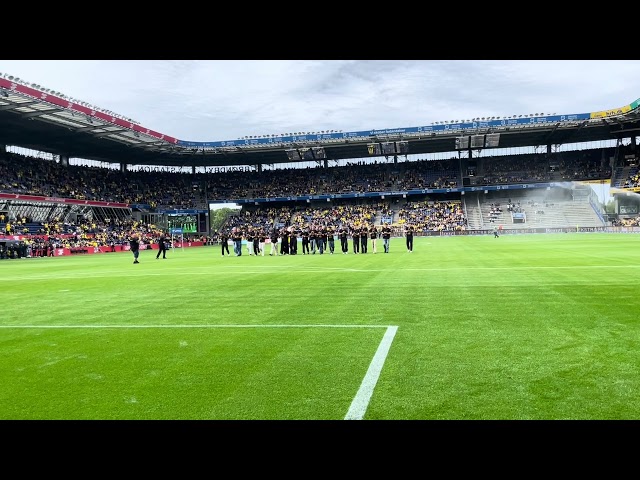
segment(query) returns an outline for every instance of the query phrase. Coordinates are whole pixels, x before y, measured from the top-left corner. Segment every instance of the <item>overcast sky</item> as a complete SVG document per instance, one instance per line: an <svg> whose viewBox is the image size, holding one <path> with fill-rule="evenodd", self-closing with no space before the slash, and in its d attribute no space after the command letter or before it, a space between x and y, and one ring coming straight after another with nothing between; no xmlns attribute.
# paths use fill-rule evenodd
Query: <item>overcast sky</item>
<svg viewBox="0 0 640 480"><path fill-rule="evenodd" d="M0 60L0 71L132 119L147 128L185 141L214 141L231 140L246 136L329 130L353 131L389 128L416 127L438 121L538 113L572 114L612 109L627 105L640 97L640 60L595 61L577 60L310 60L63 60Z"/></svg>

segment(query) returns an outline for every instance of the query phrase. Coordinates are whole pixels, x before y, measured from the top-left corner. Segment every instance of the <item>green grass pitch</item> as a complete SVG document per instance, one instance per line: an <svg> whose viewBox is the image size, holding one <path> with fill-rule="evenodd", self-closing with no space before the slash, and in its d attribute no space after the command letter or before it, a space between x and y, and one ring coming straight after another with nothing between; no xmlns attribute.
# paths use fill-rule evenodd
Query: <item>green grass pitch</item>
<svg viewBox="0 0 640 480"><path fill-rule="evenodd" d="M155 251L142 251L137 266L129 252L81 256L0 261L2 283L0 391L0 419L343 420L390 420L640 419L640 247L640 236L617 234L550 234L510 236L416 237L413 253L408 253L401 238L391 240L391 253L358 255L248 256L222 258L219 246L169 251L167 260L155 260Z"/></svg>

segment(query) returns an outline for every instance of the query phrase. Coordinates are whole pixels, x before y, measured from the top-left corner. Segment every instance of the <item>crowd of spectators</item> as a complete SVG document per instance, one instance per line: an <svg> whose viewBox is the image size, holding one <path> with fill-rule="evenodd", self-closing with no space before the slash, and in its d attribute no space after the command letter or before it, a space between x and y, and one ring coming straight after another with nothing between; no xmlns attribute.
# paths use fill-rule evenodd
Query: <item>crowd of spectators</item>
<svg viewBox="0 0 640 480"><path fill-rule="evenodd" d="M635 188L640 187L640 173L637 167L634 167L629 170L628 176L620 183L620 188Z"/></svg>
<svg viewBox="0 0 640 480"><path fill-rule="evenodd" d="M474 180L474 184L483 185L521 183L532 183L573 181L603 179L610 179L612 171L605 149L597 149L545 154L525 154L512 156L488 157L478 159L479 165L477 169L478 175Z"/></svg>
<svg viewBox="0 0 640 480"><path fill-rule="evenodd" d="M619 218L612 221L612 226L623 227L639 227L640 225L640 215L635 217Z"/></svg>
<svg viewBox="0 0 640 480"><path fill-rule="evenodd" d="M58 218L50 222L41 223L40 228L36 234L24 235L20 231L5 232L6 234L21 235L27 254L23 255L20 249L16 249L16 256L51 256L54 248L66 248L72 250L93 247L111 247L115 252L115 246L126 246L133 235L137 236L142 244L156 244L165 231L156 225L137 221L132 219L126 220L114 220L107 222L84 220L76 223L63 221ZM201 241L212 245L212 239L204 235L192 234L183 236L185 241Z"/></svg>
<svg viewBox="0 0 640 480"><path fill-rule="evenodd" d="M401 208L398 213L399 220L398 223L403 226L411 225L417 233L431 231L455 231L466 230L467 226L467 219L460 201L409 201L406 205Z"/></svg>
<svg viewBox="0 0 640 480"><path fill-rule="evenodd" d="M101 201L149 205L151 209L182 209L203 207L207 200L225 199L266 198L324 194L362 193L434 188L454 188L462 185L461 159L408 161L393 163L354 164L324 168L280 169L248 172L242 171L197 174L153 171L122 171L97 167L65 166L51 160L37 159L8 152L0 155L0 192ZM597 178L610 178L611 170L605 161L606 155L602 149L539 155L535 154L479 158L474 184L495 184L560 180L587 180ZM193 188L195 183L205 188Z"/></svg>
<svg viewBox="0 0 640 480"><path fill-rule="evenodd" d="M462 184L461 165L465 159L431 160L379 163L359 162L340 167L266 170L261 172L239 171L197 174L159 171L124 171L95 167L65 166L51 160L38 159L14 153L0 153L0 192L5 193L149 205L151 209L184 209L205 207L207 199L264 198L325 194L380 192L432 188L453 188ZM267 231L274 228L296 228L388 223L411 224L419 232L429 230L464 230L467 226L460 201L430 202L408 202L400 208L393 208L389 201L357 205L332 201L328 206L285 207L258 209L244 208L240 214L231 216L224 228L253 228ZM609 149L596 149L570 152L477 158L477 172L481 184L491 184L612 178L608 160L616 153ZM32 242L56 240L56 245L71 247L117 245L126 243L128 236L137 233L143 242L153 240L161 230L151 224L141 224L129 219L95 223L81 220L78 224L66 224L57 219L41 225ZM26 234L30 217L0 218L1 234ZM635 169L624 186L631 187L640 185L640 174ZM206 242L213 242L217 232L210 238L202 238ZM509 205L510 211L517 211L518 205ZM205 188L193 188L197 182Z"/></svg>

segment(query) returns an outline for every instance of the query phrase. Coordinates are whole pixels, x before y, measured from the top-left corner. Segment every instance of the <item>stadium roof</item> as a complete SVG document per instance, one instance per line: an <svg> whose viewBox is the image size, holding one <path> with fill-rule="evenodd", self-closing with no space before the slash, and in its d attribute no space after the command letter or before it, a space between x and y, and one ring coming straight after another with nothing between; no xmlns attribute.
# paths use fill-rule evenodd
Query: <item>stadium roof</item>
<svg viewBox="0 0 640 480"><path fill-rule="evenodd" d="M552 145L627 138L640 132L640 109L615 110L593 118L559 122L553 121L537 124L432 132L425 131L409 134L382 134L346 139L323 141L306 141L300 144L249 146L240 145L213 149L179 145L178 140L121 120L46 94L23 93L29 88L19 90L0 85L0 144L17 146L75 158L81 158L110 163L125 163L133 165L190 166L238 166L264 164L291 163L286 151L298 147L323 146L328 160L343 160L369 157L367 145L372 142L403 140L408 142L409 155L456 151L456 137L500 133L499 148Z"/></svg>

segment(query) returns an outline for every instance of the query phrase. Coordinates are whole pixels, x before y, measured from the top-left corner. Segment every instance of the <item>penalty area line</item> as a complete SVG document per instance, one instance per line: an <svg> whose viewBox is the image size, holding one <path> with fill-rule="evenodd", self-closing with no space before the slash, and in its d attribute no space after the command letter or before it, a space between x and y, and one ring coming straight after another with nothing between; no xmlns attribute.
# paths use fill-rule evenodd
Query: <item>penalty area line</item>
<svg viewBox="0 0 640 480"><path fill-rule="evenodd" d="M351 405L344 419L347 420L362 420L366 412L369 403L391 345L398 328L397 326L389 326L379 346L371 362L359 389L351 404Z"/></svg>
<svg viewBox="0 0 640 480"><path fill-rule="evenodd" d="M125 329L129 328L134 329L138 328L142 329L147 328L391 328L385 325L350 325L338 324L334 325L330 324L285 324L263 325L249 325L243 324L235 325L231 324L213 325L202 324L194 325L156 324L158 325L0 325L0 329L70 329L74 328L79 329L103 329L112 328Z"/></svg>

